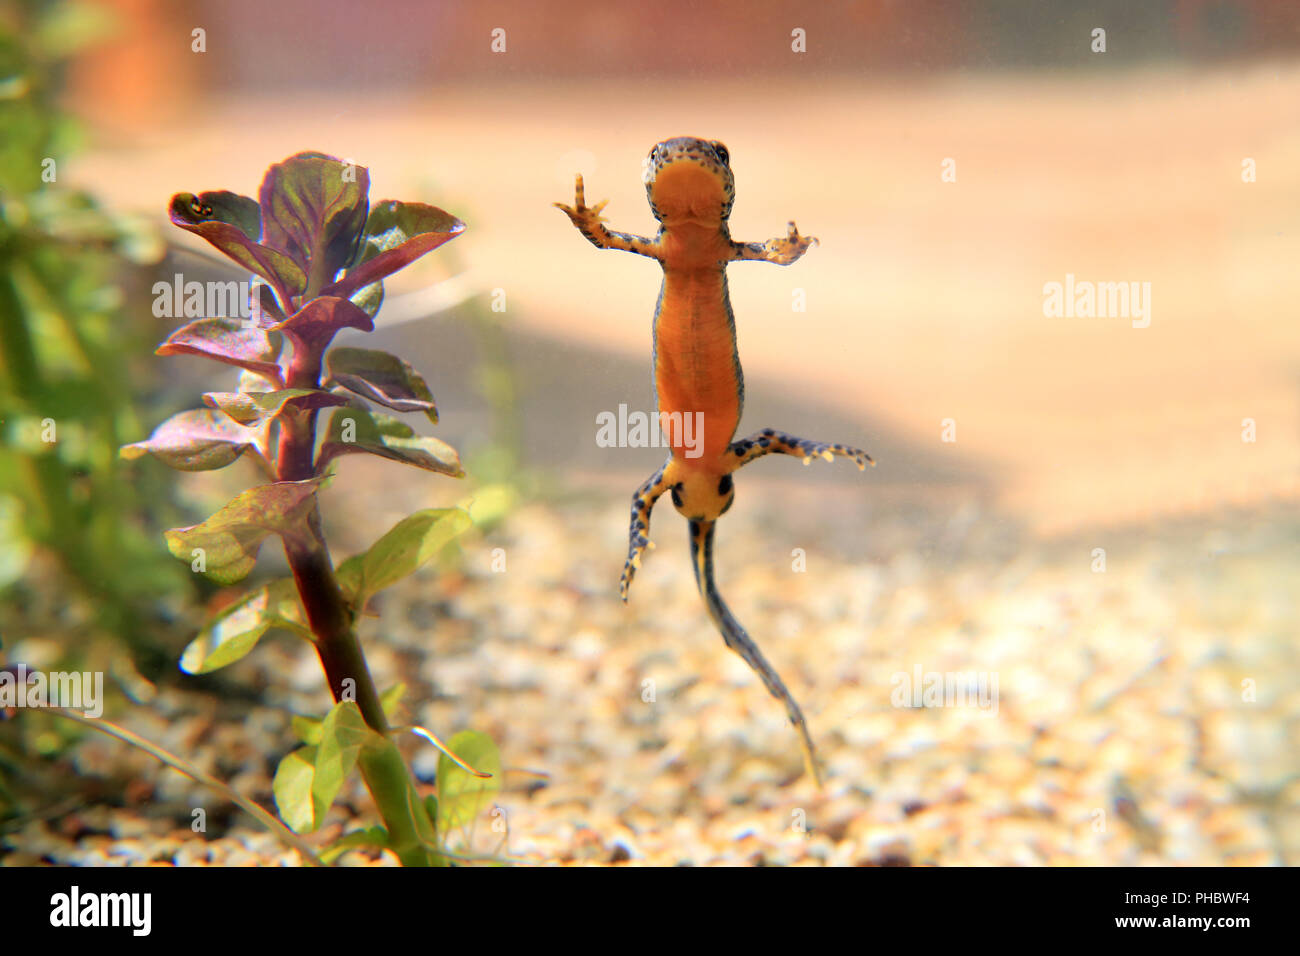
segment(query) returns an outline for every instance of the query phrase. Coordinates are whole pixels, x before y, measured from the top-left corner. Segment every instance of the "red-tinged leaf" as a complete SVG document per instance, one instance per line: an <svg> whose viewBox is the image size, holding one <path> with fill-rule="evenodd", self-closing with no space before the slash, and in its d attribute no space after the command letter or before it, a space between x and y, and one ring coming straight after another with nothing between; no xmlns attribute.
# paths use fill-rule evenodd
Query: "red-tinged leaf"
<svg viewBox="0 0 1300 956"><path fill-rule="evenodd" d="M129 460L150 454L176 469L186 471L202 471L222 468L233 462L247 449L257 447L257 433L208 408L178 413L158 426L149 439L123 446L120 451L122 457Z"/></svg>
<svg viewBox="0 0 1300 956"><path fill-rule="evenodd" d="M336 333L343 328L354 328L368 332L373 331L373 320L368 314L345 298L328 296L314 299L289 318L271 327L272 330L287 332L314 349L323 350Z"/></svg>
<svg viewBox="0 0 1300 956"><path fill-rule="evenodd" d="M266 327L282 321L287 317L270 286L261 283L258 288L258 301L261 312L259 325Z"/></svg>
<svg viewBox="0 0 1300 956"><path fill-rule="evenodd" d="M293 259L281 251L258 242L253 227L253 209L258 205L252 199L227 192L210 192L202 194L178 193L172 197L169 208L170 220L176 225L203 238L224 254L250 271L281 287L290 295L297 295L306 288L306 272Z"/></svg>
<svg viewBox="0 0 1300 956"><path fill-rule="evenodd" d="M237 318L207 318L191 322L172 333L156 350L156 354L165 356L183 354L198 355L254 372L271 380L277 385L283 385L282 372L276 360L280 352L280 337L262 329L246 326Z"/></svg>
<svg viewBox="0 0 1300 956"><path fill-rule="evenodd" d="M368 216L369 170L319 153L303 152L268 168L259 193L265 244L287 255L307 273L321 276L327 282L354 259Z"/></svg>
<svg viewBox="0 0 1300 956"><path fill-rule="evenodd" d="M412 430L397 419L349 407L335 412L331 419L329 430L318 455L316 467L319 474L334 459L346 454L367 453L453 477L463 477L459 456L451 446L435 438L415 436Z"/></svg>
<svg viewBox="0 0 1300 956"><path fill-rule="evenodd" d="M306 521L322 479L314 478L297 482L280 482L255 487L242 493L201 524L165 532L168 548L173 555L199 568L209 578L220 584L231 584L243 579L253 569L262 542L268 535L277 534L291 541L306 544L312 535Z"/></svg>
<svg viewBox="0 0 1300 956"><path fill-rule="evenodd" d="M359 290L403 268L462 232L466 224L445 211L422 203L409 203L387 200L373 206L365 228L365 238L356 263L341 279L322 290L325 295L350 296Z"/></svg>
<svg viewBox="0 0 1300 956"><path fill-rule="evenodd" d="M205 405L219 410L241 425L255 425L276 417L288 403L297 408L309 409L348 404L348 399L343 396L315 389L283 389L269 392L211 392L201 395Z"/></svg>
<svg viewBox="0 0 1300 956"><path fill-rule="evenodd" d="M436 405L424 379L415 369L399 357L383 351L338 346L326 354L326 365L330 378L349 391L382 405L402 412L423 411L434 424L438 421Z"/></svg>

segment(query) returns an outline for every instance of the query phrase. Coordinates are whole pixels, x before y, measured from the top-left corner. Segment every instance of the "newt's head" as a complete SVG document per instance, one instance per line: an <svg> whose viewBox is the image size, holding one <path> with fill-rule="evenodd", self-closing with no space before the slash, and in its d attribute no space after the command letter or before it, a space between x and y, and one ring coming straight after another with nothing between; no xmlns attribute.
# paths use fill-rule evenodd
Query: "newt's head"
<svg viewBox="0 0 1300 956"><path fill-rule="evenodd" d="M735 498L734 483L730 473L718 475L714 469L696 469L683 467L680 462L673 460L665 470L665 479L671 482L669 488L674 506L681 515L691 521L714 521L731 508Z"/></svg>
<svg viewBox="0 0 1300 956"><path fill-rule="evenodd" d="M667 226L688 222L708 227L721 226L729 217L734 200L734 178L729 165L729 152L722 143L689 137L677 137L660 143L653 147L645 161L643 178L646 185L647 195L655 218Z"/></svg>

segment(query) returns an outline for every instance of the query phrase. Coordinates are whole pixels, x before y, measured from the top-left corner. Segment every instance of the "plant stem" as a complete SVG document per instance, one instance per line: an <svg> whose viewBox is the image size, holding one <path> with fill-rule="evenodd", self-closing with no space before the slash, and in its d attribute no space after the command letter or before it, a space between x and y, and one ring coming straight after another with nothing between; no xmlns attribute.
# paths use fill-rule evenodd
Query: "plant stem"
<svg viewBox="0 0 1300 956"><path fill-rule="evenodd" d="M310 535L305 543L285 539L286 556L315 640L315 645L335 702L354 699L367 725L384 738L384 746L374 753L363 753L359 763L366 785L383 817L392 849L404 866L429 866L435 859L429 848L436 839L435 831L399 751L387 736L389 730L381 701L353 627L353 613L339 585L325 539L318 501L314 502L308 518ZM314 477L315 410L289 410L281 417L277 454L277 478L281 481L299 481ZM319 387L320 367L319 353L308 358L294 341L295 354L288 378L291 387Z"/></svg>
<svg viewBox="0 0 1300 956"><path fill-rule="evenodd" d="M286 555L311 628L316 637L316 647L335 701L354 696L366 724L379 733L384 735L388 729L378 693L365 661L364 654L352 628L352 614L338 584L320 529L319 507L315 506L309 518L315 544L305 547L286 543Z"/></svg>

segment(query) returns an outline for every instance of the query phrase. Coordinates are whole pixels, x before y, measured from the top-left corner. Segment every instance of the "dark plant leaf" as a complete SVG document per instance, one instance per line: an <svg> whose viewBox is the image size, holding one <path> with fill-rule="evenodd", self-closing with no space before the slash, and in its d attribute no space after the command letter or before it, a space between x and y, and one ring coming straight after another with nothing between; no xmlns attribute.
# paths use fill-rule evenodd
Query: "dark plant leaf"
<svg viewBox="0 0 1300 956"><path fill-rule="evenodd" d="M272 325L282 321L287 317L281 305L277 300L274 292L270 286L265 284L259 284L258 291L258 297L261 313L261 320L258 324L264 327Z"/></svg>
<svg viewBox="0 0 1300 956"><path fill-rule="evenodd" d="M319 153L303 152L268 168L259 193L265 244L285 253L305 271L319 277L313 288L329 283L355 256L368 216L369 170Z"/></svg>
<svg viewBox="0 0 1300 956"><path fill-rule="evenodd" d="M461 233L466 225L445 211L425 204L387 200L373 206L365 228L365 238L356 262L340 280L323 290L322 294L348 296L397 271Z"/></svg>
<svg viewBox="0 0 1300 956"><path fill-rule="evenodd" d="M281 252L257 241L252 210L258 204L249 198L226 192L213 192L204 194L178 193L172 197L169 209L170 220L176 225L203 238L227 256L245 268L281 287L290 295L300 294L306 287L306 272L293 259Z"/></svg>
<svg viewBox="0 0 1300 956"><path fill-rule="evenodd" d="M451 446L433 437L416 437L411 429L396 419L349 407L335 412L331 419L328 435L322 445L316 463L317 472L321 473L332 460L342 455L357 453L368 453L454 477L463 477L459 456Z"/></svg>
<svg viewBox="0 0 1300 956"><path fill-rule="evenodd" d="M401 358L384 351L337 346L326 355L326 365L330 378L353 393L390 408L403 412L422 411L435 425L438 420L434 399L421 375Z"/></svg>
<svg viewBox="0 0 1300 956"><path fill-rule="evenodd" d="M242 493L201 524L165 532L168 548L174 556L188 562L196 561L201 554L205 576L221 584L232 584L244 578L254 567L262 541L270 534L277 534L289 540L304 542L311 536L306 521L322 478L295 482L279 482L255 487Z"/></svg>
<svg viewBox="0 0 1300 956"><path fill-rule="evenodd" d="M164 356L186 354L203 356L227 364L249 370L270 379L277 385L283 386L282 373L276 360L280 352L281 342L279 336L262 329L245 326L238 318L207 318L191 322L172 333L156 350L156 354Z"/></svg>
<svg viewBox="0 0 1300 956"><path fill-rule="evenodd" d="M209 409L200 409L178 413L158 426L149 439L123 446L120 451L121 458L131 460L150 454L177 470L188 471L202 471L222 468L233 462L247 449L257 447L257 435L253 430Z"/></svg>
<svg viewBox="0 0 1300 956"><path fill-rule="evenodd" d="M347 299L329 296L314 299L289 318L269 328L273 330L286 332L317 350L323 350L338 331L343 328L354 328L367 332L373 331L373 320L370 316Z"/></svg>

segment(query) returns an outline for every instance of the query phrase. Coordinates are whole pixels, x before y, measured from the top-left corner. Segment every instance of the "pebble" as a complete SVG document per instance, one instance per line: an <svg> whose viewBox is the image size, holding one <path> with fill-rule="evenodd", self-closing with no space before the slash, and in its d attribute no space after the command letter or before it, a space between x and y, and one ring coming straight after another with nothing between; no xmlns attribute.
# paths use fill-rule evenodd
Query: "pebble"
<svg viewBox="0 0 1300 956"><path fill-rule="evenodd" d="M627 501L523 506L491 534L508 555L507 573L494 573L469 539L460 575L424 573L384 593L380 618L361 623L380 687L406 680L408 713L446 739L465 727L492 733L508 769L495 802L508 813L508 840L481 820L465 852L502 855L539 865L1247 865L1300 863L1300 797L1293 610L1273 592L1298 574L1295 518L1270 514L1240 528L1150 529L1108 546L1127 556L1100 576L1087 568L1091 543L1036 543L972 504L953 517L873 509L869 533L844 536L842 501L809 497L787 539L843 542L841 551L811 549L806 573L791 574L788 553L764 543L782 504L776 490L754 485L718 548L719 580L728 602L802 704L827 775L821 792L803 775L797 741L780 707L720 639L698 599L676 515L657 512L654 539L626 607L617 598ZM6 864L298 866L299 855L219 796L118 742L86 733L69 754L76 774L139 782L137 800L85 807L52 822L27 821L0 839ZM266 689L266 705L219 701L162 685L153 704L110 716L270 806L275 761L294 747L288 715L325 713L319 664L305 641L270 640L239 665ZM997 712L972 707L894 707L891 679L920 665L925 671L998 674ZM373 805L355 782L334 806L330 829L373 825ZM1250 554L1204 567L1202 542L1250 540ZM413 739L402 742L429 792L438 753ZM339 866L392 866L392 854L359 849L342 854ZM207 809L207 833L190 831L190 808ZM1255 681L1254 701L1242 699L1245 679Z"/></svg>

